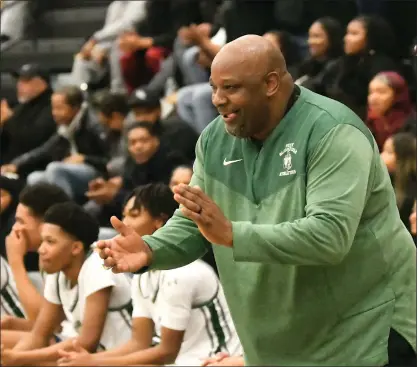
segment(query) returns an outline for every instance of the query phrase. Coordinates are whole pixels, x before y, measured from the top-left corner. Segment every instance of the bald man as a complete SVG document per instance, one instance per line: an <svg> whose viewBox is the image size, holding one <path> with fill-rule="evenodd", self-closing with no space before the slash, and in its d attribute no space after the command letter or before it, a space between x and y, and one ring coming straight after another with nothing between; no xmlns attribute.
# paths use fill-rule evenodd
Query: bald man
<svg viewBox="0 0 418 367"><path fill-rule="evenodd" d="M416 249L410 235L400 220L390 179L371 134L360 119L344 105L294 85L279 50L259 36L245 36L226 45L213 60L211 75L213 102L220 114L205 130L197 143L193 177L190 186L179 185L174 188L175 196L181 207L162 229L141 239L114 217L111 222L121 235L99 244L104 263L116 272L142 272L154 269L168 269L183 266L202 256L209 246L213 248L222 284L243 347L245 364L286 366L319 365L382 366L388 362L388 338L391 330L403 339L408 362L413 363L416 347Z"/></svg>

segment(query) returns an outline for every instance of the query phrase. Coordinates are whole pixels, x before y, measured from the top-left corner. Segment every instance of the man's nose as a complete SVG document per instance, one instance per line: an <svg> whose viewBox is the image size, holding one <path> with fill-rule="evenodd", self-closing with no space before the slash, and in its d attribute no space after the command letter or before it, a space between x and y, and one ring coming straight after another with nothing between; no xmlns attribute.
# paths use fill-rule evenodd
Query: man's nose
<svg viewBox="0 0 418 367"><path fill-rule="evenodd" d="M213 91L212 94L212 101L213 105L217 108L224 106L227 102L227 100L223 94L218 89L217 91Z"/></svg>

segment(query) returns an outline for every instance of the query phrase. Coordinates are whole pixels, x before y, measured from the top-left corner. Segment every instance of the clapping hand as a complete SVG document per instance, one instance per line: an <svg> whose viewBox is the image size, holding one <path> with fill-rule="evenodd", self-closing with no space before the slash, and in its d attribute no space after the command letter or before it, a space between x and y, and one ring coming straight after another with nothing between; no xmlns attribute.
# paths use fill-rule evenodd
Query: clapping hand
<svg viewBox="0 0 418 367"><path fill-rule="evenodd" d="M184 215L195 222L201 233L207 240L213 244L223 245L228 247L232 247L233 243L232 223L226 218L221 210L216 203L197 186L192 187L184 184L181 184L174 187L174 199L181 205L180 209Z"/></svg>

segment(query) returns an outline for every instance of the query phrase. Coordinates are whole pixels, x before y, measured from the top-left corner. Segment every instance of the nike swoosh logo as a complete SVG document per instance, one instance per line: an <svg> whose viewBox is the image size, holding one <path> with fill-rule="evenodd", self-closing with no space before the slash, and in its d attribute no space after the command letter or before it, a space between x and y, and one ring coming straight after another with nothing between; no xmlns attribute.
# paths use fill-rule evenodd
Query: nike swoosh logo
<svg viewBox="0 0 418 367"><path fill-rule="evenodd" d="M225 166L238 162L242 161L243 159L234 160L228 161L227 162L225 158L223 164Z"/></svg>

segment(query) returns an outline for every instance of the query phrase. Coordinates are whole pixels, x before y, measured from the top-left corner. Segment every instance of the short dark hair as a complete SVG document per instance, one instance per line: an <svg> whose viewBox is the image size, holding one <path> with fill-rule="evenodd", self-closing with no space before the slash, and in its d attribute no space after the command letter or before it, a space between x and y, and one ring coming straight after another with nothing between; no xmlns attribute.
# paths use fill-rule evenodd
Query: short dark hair
<svg viewBox="0 0 418 367"><path fill-rule="evenodd" d="M78 241L82 242L85 252L89 251L91 245L97 240L99 232L99 224L96 219L79 205L73 202L66 202L53 205L48 210L45 215L44 220L45 223L53 224L58 226L65 232L76 239Z"/></svg>
<svg viewBox="0 0 418 367"><path fill-rule="evenodd" d="M39 218L43 218L48 209L55 204L67 202L71 201L70 197L58 186L53 184L47 183L37 183L39 184L30 185L26 186L21 192L19 196L19 203L29 208L34 216Z"/></svg>
<svg viewBox="0 0 418 367"><path fill-rule="evenodd" d="M99 112L108 117L112 115L112 113L119 113L123 115L123 116L127 116L130 110L128 105L127 98L124 94L120 93L113 93L109 91L105 91L101 96L96 102L95 106Z"/></svg>
<svg viewBox="0 0 418 367"><path fill-rule="evenodd" d="M72 85L67 85L69 86L64 86L54 91L54 94L58 94L66 96L65 97L66 103L70 106L74 108L80 107L84 101L84 97L82 92L80 88L76 86Z"/></svg>
<svg viewBox="0 0 418 367"><path fill-rule="evenodd" d="M151 136L160 137L161 135L161 128L160 124L142 121L138 121L133 123L128 127L127 131L127 135L134 129L139 128L143 128L147 130Z"/></svg>
<svg viewBox="0 0 418 367"><path fill-rule="evenodd" d="M133 197L135 198L132 209L145 209L154 218L164 219L166 222L173 214L178 207L178 203L175 200L172 192L168 185L160 183L150 183L152 184L143 185L136 188L133 191L128 197L125 204Z"/></svg>

